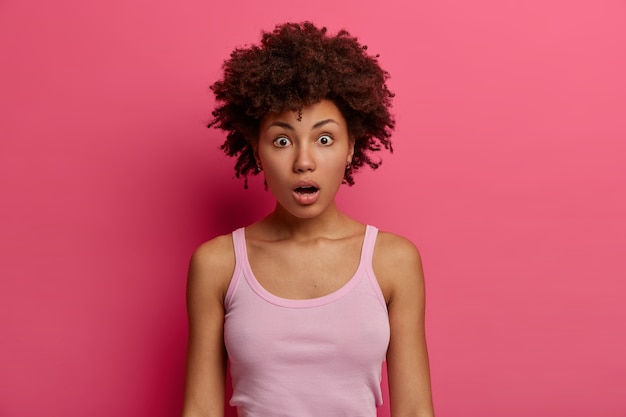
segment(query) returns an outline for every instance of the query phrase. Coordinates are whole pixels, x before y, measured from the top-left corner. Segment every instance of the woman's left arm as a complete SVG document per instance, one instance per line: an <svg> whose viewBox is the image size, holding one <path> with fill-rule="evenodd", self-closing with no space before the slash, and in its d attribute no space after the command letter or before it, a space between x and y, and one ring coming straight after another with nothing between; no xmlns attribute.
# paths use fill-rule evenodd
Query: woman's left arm
<svg viewBox="0 0 626 417"><path fill-rule="evenodd" d="M373 266L387 302L391 334L387 355L387 367L391 413L392 417L434 417L430 379L429 363L426 343L424 319L425 309L425 294L422 264L418 250L411 242L399 236L387 233L380 233L374 255Z"/></svg>

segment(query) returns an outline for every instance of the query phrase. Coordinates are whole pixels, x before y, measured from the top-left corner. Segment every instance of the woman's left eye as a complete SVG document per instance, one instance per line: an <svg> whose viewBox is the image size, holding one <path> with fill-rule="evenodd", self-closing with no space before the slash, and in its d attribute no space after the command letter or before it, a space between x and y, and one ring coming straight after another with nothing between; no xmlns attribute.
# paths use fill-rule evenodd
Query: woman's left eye
<svg viewBox="0 0 626 417"><path fill-rule="evenodd" d="M317 139L317 143L321 144L319 145L327 146L333 143L334 140L331 136L327 135L322 135Z"/></svg>

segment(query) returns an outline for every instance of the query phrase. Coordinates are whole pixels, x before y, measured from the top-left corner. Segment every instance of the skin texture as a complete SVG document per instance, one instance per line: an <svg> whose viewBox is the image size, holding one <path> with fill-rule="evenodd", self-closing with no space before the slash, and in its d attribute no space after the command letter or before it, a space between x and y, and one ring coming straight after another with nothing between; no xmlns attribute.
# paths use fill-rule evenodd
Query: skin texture
<svg viewBox="0 0 626 417"><path fill-rule="evenodd" d="M263 118L258 139L254 144L254 154L263 171L269 189L276 198L275 210L260 221L245 228L250 265L261 285L272 294L285 298L305 299L323 296L342 287L357 270L365 226L341 212L335 204L335 195L342 182L347 165L353 156L354 145L341 112L332 101L324 100L303 108L299 117L298 112L270 113ZM392 417L433 417L428 360L424 328L424 280L419 252L410 241L390 233L380 231L374 251L373 267L388 307L391 335L387 356ZM189 341L184 417L223 417L226 354L223 341L224 299L235 265L231 235L216 238L200 246L191 259L188 282ZM316 184L316 196L303 198L293 191L300 184Z"/></svg>
<svg viewBox="0 0 626 417"><path fill-rule="evenodd" d="M265 179L269 189L277 200L277 209L287 211L292 217L308 219L323 218L325 213L336 211L334 199L343 178L346 168L353 156L354 142L349 138L346 122L338 108L330 101L324 100L308 107L307 112L302 112L300 120L296 112L289 111L268 114L261 124L259 137L255 146L255 155L259 164L264 170ZM302 182L310 181L320 188L315 204L301 204L294 197L292 189Z"/></svg>

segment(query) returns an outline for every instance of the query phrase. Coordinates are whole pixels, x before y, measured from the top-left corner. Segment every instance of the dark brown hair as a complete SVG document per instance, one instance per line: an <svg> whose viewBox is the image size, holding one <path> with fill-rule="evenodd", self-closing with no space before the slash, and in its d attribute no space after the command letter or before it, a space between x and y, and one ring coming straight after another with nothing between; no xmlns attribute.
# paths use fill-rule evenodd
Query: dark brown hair
<svg viewBox="0 0 626 417"><path fill-rule="evenodd" d="M309 22L280 24L271 32L263 32L260 44L235 49L223 65L223 77L211 86L218 105L212 113L213 118L207 126L219 128L227 132L227 138L221 147L227 155L238 157L235 167L236 177L244 177L246 187L248 174L258 174L252 144L258 137L258 131L262 118L270 112L281 112L285 110L301 111L303 107L326 99L333 100L346 120L349 134L355 141L355 149L351 166L345 171L344 182L350 185L354 184L353 173L366 164L373 169L379 168L380 160L373 160L370 154L383 148L392 151L390 136L395 124L390 112L392 95L385 84L390 75L380 67L376 57L367 54L367 47L360 44L357 39L343 29L334 36L329 36L325 27L319 28Z"/></svg>

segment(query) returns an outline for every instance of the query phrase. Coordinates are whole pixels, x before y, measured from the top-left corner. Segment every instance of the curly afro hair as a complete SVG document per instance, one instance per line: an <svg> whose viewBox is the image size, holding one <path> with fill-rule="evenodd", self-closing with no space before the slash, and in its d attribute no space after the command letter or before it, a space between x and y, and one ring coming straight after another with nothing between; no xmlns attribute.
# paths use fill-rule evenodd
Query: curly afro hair
<svg viewBox="0 0 626 417"><path fill-rule="evenodd" d="M261 44L235 49L223 65L223 78L210 86L218 102L208 127L216 127L227 132L227 138L220 148L229 156L236 156L236 177L243 177L246 189L248 175L258 173L252 145L258 137L260 122L267 113L289 110L300 112L303 107L327 99L335 103L346 120L349 134L356 142L351 166L346 169L343 183L354 185L353 173L366 164L373 169L377 169L382 161L372 159L371 153L383 148L393 151L390 138L395 123L390 111L393 95L385 84L390 75L378 65L377 58L367 54L367 47L361 44L345 30L341 30L334 36L328 36L326 27L318 28L311 22L278 24L272 32L263 32Z"/></svg>

